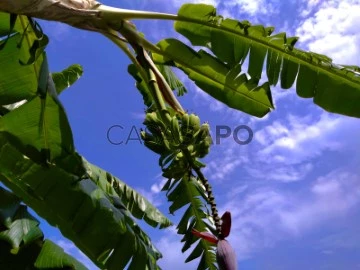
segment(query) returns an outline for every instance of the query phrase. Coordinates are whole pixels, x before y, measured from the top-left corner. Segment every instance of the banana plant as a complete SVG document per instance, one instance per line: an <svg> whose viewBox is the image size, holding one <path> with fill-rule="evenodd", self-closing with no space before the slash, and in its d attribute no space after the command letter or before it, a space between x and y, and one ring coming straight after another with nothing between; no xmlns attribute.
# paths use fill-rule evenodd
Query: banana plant
<svg viewBox="0 0 360 270"><path fill-rule="evenodd" d="M14 27L18 15L62 22L83 30L98 32L116 44L132 62L127 71L136 79L136 85L143 97L147 112L144 124L147 128L141 134L146 146L159 155L159 163L164 177L168 179L163 188L171 204L169 210L174 213L181 208L188 207L176 229L183 237L183 252L196 244L186 261L200 258L198 269L236 269L232 249L224 238L229 218L228 213L220 219L209 182L201 170L206 165L198 160L205 157L211 144L208 124L202 124L196 115L187 113L178 101L173 91L180 85L170 68L179 68L203 91L230 107L257 117L263 117L274 108L270 86L280 83L281 88L288 89L296 83L296 92L301 98L314 98L314 103L328 111L360 118L360 80L359 67L334 64L329 57L311 52L306 52L295 48L298 37L287 37L285 33L273 34L275 28L252 24L247 20L224 19L213 6L201 4L185 4L174 14L129 10L107 6L93 0L2 0L0 4L0 10L10 14L6 32L0 29L4 36ZM38 141L34 148L27 148L28 136L19 131L6 136L3 141L7 148L28 153L33 159L37 158L55 171L60 168L78 176L76 183L88 178L110 201L109 206L130 211L132 207L118 207L119 203L128 200L119 194L124 194L112 180L108 181L115 193L107 194L101 184L88 173L81 174L86 163L76 155L69 140L63 144L56 141L56 150L49 151L49 144L43 145ZM117 237L127 240L139 237L143 244L139 250L131 249L117 261L107 253L94 255L69 231L64 234L74 241L93 261L102 266L123 268L132 256L143 263L139 267L156 267L156 260L159 256L143 233L136 234L138 230ZM153 45L145 36L137 31L132 19L155 19L175 21L174 29L188 39L193 46L203 46L201 50L197 51L176 39L165 39ZM19 168L7 167L8 175L4 181L18 195L28 191L26 182L16 181L21 176L12 173ZM39 40L38 36L38 42L31 51L31 56L21 62L36 65L46 42L46 38ZM208 242L201 237L210 233L217 240ZM26 100L38 93L39 86L30 94L22 94ZM7 104L17 101L10 93L6 93ZM10 144L19 142L26 146L13 149ZM250 62L246 73L242 65L248 57ZM112 254L118 255L125 248L121 245ZM267 80L260 85L264 68ZM24 202L31 204L35 200L34 196ZM159 216L158 223L169 225ZM120 200L113 200L113 194L119 195ZM1 47L9 47L4 40ZM68 164L81 164L76 167ZM39 199L44 193L38 193ZM41 192L48 191L45 187ZM19 153L16 158L21 158Z"/></svg>
<svg viewBox="0 0 360 270"><path fill-rule="evenodd" d="M2 39L0 55L0 64L5 68L0 79L0 181L14 192L18 197L52 225L58 227L64 236L70 239L100 268L117 269L127 266L137 269L158 269L157 261L162 255L153 245L150 239L136 224L135 219L142 219L151 226L163 228L170 226L171 222L147 200L133 189L109 173L89 163L75 151L71 129L64 109L57 95L83 75L80 65L73 65L61 72L50 74L44 50L48 39L35 21L25 16L14 16L0 12L0 28ZM60 252L54 244L48 241L42 242L39 230L34 228L30 235L23 236L15 234L18 230L11 231L11 223L6 223L7 229L3 235L12 247L5 252L10 259L5 261L1 268L11 269L11 262L17 258L10 255L12 249L19 249L24 244L23 254L29 251L29 263L36 269L40 267L51 268L41 261L56 260L61 264L63 259L65 268L71 263L73 269L84 269L81 265L75 263ZM0 211L7 211L4 203ZM34 246L28 246L33 240Z"/></svg>

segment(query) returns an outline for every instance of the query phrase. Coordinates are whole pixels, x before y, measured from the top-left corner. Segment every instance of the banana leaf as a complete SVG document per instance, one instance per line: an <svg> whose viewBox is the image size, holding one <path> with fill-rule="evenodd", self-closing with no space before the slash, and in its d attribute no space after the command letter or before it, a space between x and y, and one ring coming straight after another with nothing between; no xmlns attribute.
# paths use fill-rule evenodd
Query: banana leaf
<svg viewBox="0 0 360 270"><path fill-rule="evenodd" d="M26 206L21 204L21 200L12 193L0 187L0 269L16 270L21 269L63 269L86 270L87 268L74 258L65 253L63 249L48 239L44 239L43 233L39 227L39 221L29 213Z"/></svg>
<svg viewBox="0 0 360 270"><path fill-rule="evenodd" d="M259 90L257 83L262 76L262 71L265 69L269 85L276 85L279 81L282 88L288 89L295 85L297 94L304 98L313 98L315 104L330 112L356 117L360 117L360 75L358 66L342 65L337 65L327 56L311 52L306 52L294 47L298 39L297 37L289 37L284 33L272 34L274 28L260 25L252 25L247 21L240 21L232 19L225 19L217 13L213 6L202 4L184 4L178 11L179 20L175 24L175 30L187 38L195 46L203 46L210 50L216 56L211 62L205 61L202 52L192 54L193 60L188 64L181 60L182 54L186 52L185 47L177 42L168 43L164 45L165 41L159 43L165 55L176 63L169 62L184 70L189 76L202 90L231 107L259 117L266 115L272 109L271 94L267 91L260 95L255 96L253 92ZM223 66L227 66L230 74L237 65L241 65L249 56L249 64L247 72L254 83L252 88L246 89L238 99L237 89L228 87L223 80L218 80L218 87L214 87L209 73L201 74L207 78L192 75L200 68L216 70L218 64L216 60ZM234 74L229 82L236 83L237 78L242 76L238 67L238 74ZM268 95L266 107L263 101ZM235 96L233 101L226 96ZM248 101L249 97L252 101L250 105Z"/></svg>

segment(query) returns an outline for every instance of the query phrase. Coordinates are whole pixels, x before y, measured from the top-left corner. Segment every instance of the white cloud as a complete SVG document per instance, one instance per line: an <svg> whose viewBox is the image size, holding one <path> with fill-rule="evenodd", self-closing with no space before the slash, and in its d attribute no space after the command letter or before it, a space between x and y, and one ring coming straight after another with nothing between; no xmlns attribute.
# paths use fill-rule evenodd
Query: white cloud
<svg viewBox="0 0 360 270"><path fill-rule="evenodd" d="M225 140L217 145L212 145L211 152L212 159L207 163L207 167L203 170L206 175L211 175L211 180L223 181L237 169L238 169L241 164L245 164L249 161L246 152L247 151L245 147L236 143L231 136Z"/></svg>
<svg viewBox="0 0 360 270"><path fill-rule="evenodd" d="M233 197L219 212L230 210L232 214L233 224L230 240L240 256L241 260L250 257L259 250L277 245L279 241L290 238L295 238L306 235L312 229L321 227L330 221L335 224L338 220L345 219L348 211L359 206L360 200L360 176L343 170L336 170L322 177L320 177L302 191L285 192L278 189L266 188L259 188L238 197Z"/></svg>
<svg viewBox="0 0 360 270"><path fill-rule="evenodd" d="M330 153L336 158L336 155L347 155L352 162L359 160L359 156L356 150L360 147L360 143L357 138L360 133L359 119L333 115L323 111L320 115L313 114L309 114L303 117L291 115L283 119L279 119L255 133L254 139L247 157L251 162L245 163L243 167L252 178L268 181L273 180L283 182L292 182L301 180L318 168L318 161L325 152Z"/></svg>
<svg viewBox="0 0 360 270"><path fill-rule="evenodd" d="M271 125L266 126L255 133L253 141L249 145L243 146L237 145L232 136L222 140L220 145L212 145L207 166L203 173L210 175L212 180L224 181L237 172L241 166L252 178L264 180L273 180L283 182L292 182L304 179L316 166L312 164L325 152L336 154L344 154L349 152L354 152L357 147L360 147L360 143L355 134L360 134L360 127L358 119L334 115L323 111L320 115L313 113L302 117L289 114L286 118L273 121ZM356 159L355 152L353 158Z"/></svg>
<svg viewBox="0 0 360 270"><path fill-rule="evenodd" d="M282 136L285 136L289 134L289 130L279 121L275 121L271 124L273 125L268 126L255 134L255 141L256 141L262 145L264 146L268 144L269 142L269 138L278 138Z"/></svg>
<svg viewBox="0 0 360 270"><path fill-rule="evenodd" d="M337 141L337 133L344 132L343 127L349 128L346 122L352 122L351 118L334 117L324 111L318 119L314 119L310 115L305 117L300 117L292 115L288 116L286 120L275 121L271 126L266 127L255 134L255 138L264 148L257 153L258 159L266 163L282 163L286 160L286 164L299 164L307 160L320 155L325 150L339 150L345 142ZM311 151L307 148L311 145Z"/></svg>
<svg viewBox="0 0 360 270"><path fill-rule="evenodd" d="M276 231L279 230L278 225L279 225L277 211L287 204L286 197L277 191L265 188L250 192L245 196L235 197L220 210L220 213L227 211L230 211L232 215L232 230L229 239L230 242L235 249L239 259L242 260L246 259L252 256L257 250L272 246L277 239Z"/></svg>
<svg viewBox="0 0 360 270"><path fill-rule="evenodd" d="M336 233L326 236L322 239L321 240L319 244L319 248L323 249L327 249L324 251L330 251L330 253L333 252L331 249L352 249L350 250L359 249L360 247L360 231L358 227L354 229L340 232Z"/></svg>
<svg viewBox="0 0 360 270"><path fill-rule="evenodd" d="M239 11L247 13L251 15L265 14L269 14L269 13L273 14L279 12L279 10L275 8L274 1L258 0L229 0L224 2L224 4L226 8L231 9L238 8Z"/></svg>
<svg viewBox="0 0 360 270"><path fill-rule="evenodd" d="M351 174L344 171L334 171L323 177L318 178L312 186L309 201L303 201L301 205L297 207L295 211L282 211L280 216L286 227L292 231L300 234L303 232L328 220L345 216L347 211L360 202L360 179L359 175Z"/></svg>
<svg viewBox="0 0 360 270"><path fill-rule="evenodd" d="M304 4L302 8L302 10L300 14L300 17L305 17L309 16L310 13L317 7L320 2L320 0L303 0Z"/></svg>
<svg viewBox="0 0 360 270"><path fill-rule="evenodd" d="M310 50L313 51L331 56L334 60L334 62L342 64L360 64L360 47L357 45L360 44L360 30L358 26L360 23L360 0L352 0L346 1L334 0L332 1L322 1L318 5L318 9L314 15L304 20L297 29L296 34L301 37L300 42L305 42ZM309 15L308 11L305 15Z"/></svg>
<svg viewBox="0 0 360 270"><path fill-rule="evenodd" d="M241 185L237 186L233 188L228 192L227 197L231 199L232 198L241 195L239 194L243 194L248 188L248 185Z"/></svg>
<svg viewBox="0 0 360 270"><path fill-rule="evenodd" d="M247 171L251 177L260 179L268 181L273 180L285 183L298 181L304 179L313 169L313 165L310 163L305 163L298 166L290 166L286 164L286 157L278 156L274 156L273 159L274 162L280 162L285 165L279 165L276 167L273 165L261 165L262 169L260 171L258 166L256 167L246 167Z"/></svg>

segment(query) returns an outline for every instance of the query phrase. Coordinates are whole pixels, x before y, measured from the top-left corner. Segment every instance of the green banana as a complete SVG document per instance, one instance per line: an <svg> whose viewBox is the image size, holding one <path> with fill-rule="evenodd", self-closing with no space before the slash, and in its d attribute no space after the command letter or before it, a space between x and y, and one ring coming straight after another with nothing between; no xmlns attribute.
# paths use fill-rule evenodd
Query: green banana
<svg viewBox="0 0 360 270"><path fill-rule="evenodd" d="M211 144L211 139L207 138L203 141L203 142L198 145L197 146L195 152L196 150L196 155L198 158L202 158L204 157L209 153Z"/></svg>
<svg viewBox="0 0 360 270"><path fill-rule="evenodd" d="M173 116L171 120L170 126L171 128L171 133L174 145L175 145L179 146L182 142L182 138L180 129L179 122L176 116Z"/></svg>
<svg viewBox="0 0 360 270"><path fill-rule="evenodd" d="M180 128L183 141L183 145L185 145L185 146L190 144L193 138L191 131L190 133L189 124L190 118L189 114L184 114L181 119L181 128Z"/></svg>
<svg viewBox="0 0 360 270"><path fill-rule="evenodd" d="M156 139L156 141L153 140L153 143L147 143L150 144L159 144L159 140L164 147L165 147L165 151L169 151L173 148L171 144L169 142L169 135L171 134L167 127L165 125L156 112L150 112L152 113L147 113L144 122L143 122L147 129Z"/></svg>
<svg viewBox="0 0 360 270"><path fill-rule="evenodd" d="M144 145L152 151L158 154L162 154L166 151L168 150L164 147L164 146L153 141L146 141L145 140Z"/></svg>
<svg viewBox="0 0 360 270"><path fill-rule="evenodd" d="M208 124L206 123L204 123L194 135L194 140L195 144L197 144L204 140L206 137L210 136L210 128Z"/></svg>
<svg viewBox="0 0 360 270"><path fill-rule="evenodd" d="M195 134L200 128L200 119L197 115L193 114L190 114L189 117L189 125L192 130L193 134Z"/></svg>
<svg viewBox="0 0 360 270"><path fill-rule="evenodd" d="M190 114L190 115L187 114L182 116L181 127L181 131L183 139L183 144L186 145L190 145L194 140L194 136L196 132L200 129L200 120L198 116L194 114Z"/></svg>
<svg viewBox="0 0 360 270"><path fill-rule="evenodd" d="M187 146L187 148L188 152L192 155L190 156L194 156L194 154L195 148L193 144L191 144Z"/></svg>
<svg viewBox="0 0 360 270"><path fill-rule="evenodd" d="M202 158L206 156L209 152L212 141L210 134L210 129L209 125L206 123L201 126L199 130L195 136L194 143L194 152L196 157Z"/></svg>
<svg viewBox="0 0 360 270"><path fill-rule="evenodd" d="M141 138L143 139L144 143L145 146L154 152L161 155L169 151L165 145L162 139L158 137L144 131L141 131Z"/></svg>
<svg viewBox="0 0 360 270"><path fill-rule="evenodd" d="M158 124L156 125L162 126L164 125L160 118L158 116L156 112L150 112L152 113L147 113L145 117L144 124L147 125L151 123L154 124Z"/></svg>
<svg viewBox="0 0 360 270"><path fill-rule="evenodd" d="M181 152L178 152L175 158L175 160L179 160L183 158L184 158L184 154L180 151Z"/></svg>
<svg viewBox="0 0 360 270"><path fill-rule="evenodd" d="M152 113L147 113L145 119L143 123L151 133L158 135L160 135L160 133L166 130L166 126L158 116L156 112L150 112Z"/></svg>
<svg viewBox="0 0 360 270"><path fill-rule="evenodd" d="M182 135L186 134L189 124L189 114L184 114L181 118L181 132L184 134Z"/></svg>

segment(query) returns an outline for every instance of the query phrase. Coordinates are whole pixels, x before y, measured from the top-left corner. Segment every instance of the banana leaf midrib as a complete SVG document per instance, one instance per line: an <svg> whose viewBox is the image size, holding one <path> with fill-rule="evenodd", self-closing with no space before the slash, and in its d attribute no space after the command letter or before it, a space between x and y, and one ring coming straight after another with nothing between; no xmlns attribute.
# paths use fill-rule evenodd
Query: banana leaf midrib
<svg viewBox="0 0 360 270"><path fill-rule="evenodd" d="M269 108L269 105L265 103L246 95L246 94L243 93L238 91L232 87L231 87L225 83L222 83L216 80L212 77L210 77L197 69L196 66L191 66L184 62L178 59L181 59L179 58L175 59L177 60L171 60L174 61L176 63L180 64L180 65L188 68L188 66L191 71L194 71L204 77L207 78L215 83L221 86L218 88L225 87L225 85L228 89L240 95L253 102L260 104L265 107ZM159 53L166 57L170 59L173 59L173 56L170 56L169 54L162 50L161 49ZM254 87L250 92L254 89L257 87ZM199 53L195 51L197 54Z"/></svg>
<svg viewBox="0 0 360 270"><path fill-rule="evenodd" d="M41 119L42 119L41 128L39 132L41 132L43 136L44 145L45 149L49 149L49 144L48 139L49 141L46 120L46 112L45 114L46 106L46 101L47 100L43 99L41 101L42 105L42 109L41 114L42 114ZM29 33L36 34L33 32L28 32L28 26L26 25L25 18L24 16L20 15L21 16L17 16L17 20L19 20L19 25L20 23L22 33L19 31L16 33L24 35L23 40L27 43L27 47L29 48L31 47L31 43L28 34ZM34 73L38 80L40 79L40 71L35 64L31 64L32 67L34 71ZM30 24L30 20L26 23ZM42 60L45 61L45 59Z"/></svg>
<svg viewBox="0 0 360 270"><path fill-rule="evenodd" d="M41 99L42 108L41 111L42 116L41 117L42 121L41 126L41 131L43 135L44 141L44 146L47 151L47 149L51 150L50 149L48 141L48 134L47 129L48 125L45 123L47 123L46 118L46 112L45 114L46 106L46 101L45 99Z"/></svg>
<svg viewBox="0 0 360 270"><path fill-rule="evenodd" d="M290 52L295 51L301 52L306 54L307 52L294 48L287 52L281 49L277 46L270 43L262 38L261 39L256 37L244 34L232 29L225 26L220 26L210 22L205 21L201 21L178 15L177 21L181 21L185 22L194 23L201 25L205 25L223 31L233 34L241 36L241 37L249 39L251 42L255 42L259 45L263 47L268 51L269 47L273 50L283 55L282 58L285 58L285 55L295 58L296 62L300 65L309 65L309 62L301 58L297 57ZM329 69L321 65L319 65L312 61L312 64L315 65L323 71L332 75L336 76L354 83L355 83L357 87L359 82L343 74L336 73L334 72L330 72ZM350 69L349 72L353 72ZM360 76L359 79L360 81Z"/></svg>
<svg viewBox="0 0 360 270"><path fill-rule="evenodd" d="M29 49L31 45L28 35L25 33L26 30L27 32L27 27L24 21L24 16L20 15L21 16L17 16L17 19L19 19L22 29L24 32L23 34L25 35L25 38L27 42ZM36 74L37 78L39 78L39 69L38 71L36 65L32 65L34 69L34 73Z"/></svg>

